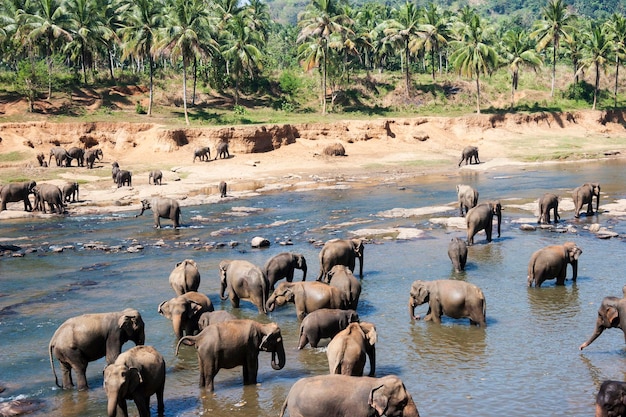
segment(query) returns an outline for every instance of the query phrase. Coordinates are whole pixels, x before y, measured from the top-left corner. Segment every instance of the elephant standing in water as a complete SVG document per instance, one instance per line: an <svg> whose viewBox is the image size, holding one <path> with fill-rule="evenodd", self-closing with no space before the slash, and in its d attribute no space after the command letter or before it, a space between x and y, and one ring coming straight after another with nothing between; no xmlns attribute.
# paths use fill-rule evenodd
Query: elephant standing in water
<svg viewBox="0 0 626 417"><path fill-rule="evenodd" d="M494 202L482 203L469 210L466 215L467 235L467 244L472 246L475 234L484 229L485 231L487 243L492 241L493 217L495 215L497 219L497 236L500 237L501 233L501 228L502 208L499 201L492 201Z"/></svg>
<svg viewBox="0 0 626 417"><path fill-rule="evenodd" d="M306 260L302 254L289 252L284 252L276 255L267 261L264 267L266 277L269 285L269 289L273 291L276 282L284 277L289 282L293 281L295 269L303 270L303 276L302 281L305 281L307 272L307 265Z"/></svg>
<svg viewBox="0 0 626 417"><path fill-rule="evenodd" d="M486 327L486 303L484 295L481 289L474 285L463 281L453 280L443 280L425 281L417 280L412 283L410 292L409 307L409 312L412 319L419 320L420 317L414 315L415 307L425 303L429 304L428 312L424 319L426 321L432 320L436 323L441 323L441 317L444 315L455 319L466 318L470 318L470 324L476 325L482 327Z"/></svg>
<svg viewBox="0 0 626 417"><path fill-rule="evenodd" d="M198 323L200 317L203 313L214 311L214 308L209 298L204 294L192 291L186 293L165 301L160 304L157 312L172 321L173 331L179 340L183 335L183 331L187 335L192 335L200 330Z"/></svg>
<svg viewBox="0 0 626 417"><path fill-rule="evenodd" d="M344 265L335 265L328 273L326 276L326 283L340 290L343 296L345 308L355 309L356 311L361 291L361 283L354 276L348 267Z"/></svg>
<svg viewBox="0 0 626 417"><path fill-rule="evenodd" d="M23 201L24 203L24 211L32 211L33 209L29 197L30 193L34 193L34 189L37 184L34 180L25 182L10 183L5 185L0 188L0 196L1 202L0 211L3 211L7 209L7 203Z"/></svg>
<svg viewBox="0 0 626 417"><path fill-rule="evenodd" d="M170 272L169 282L176 294L181 295L185 293L198 290L200 283L200 274L196 262L190 259L186 259L176 264L177 265L171 273Z"/></svg>
<svg viewBox="0 0 626 417"><path fill-rule="evenodd" d="M394 375L385 376L381 378L361 377L331 374L303 378L297 381L291 388L281 409L280 417L284 416L287 410L291 417L301 416L312 417L379 417L383 416L404 417L419 417L419 413L411 396L407 391L401 379Z"/></svg>
<svg viewBox="0 0 626 417"><path fill-rule="evenodd" d="M466 265L468 253L466 242L461 239L457 237L453 237L448 246L448 255L456 272L460 272L464 270Z"/></svg>
<svg viewBox="0 0 626 417"><path fill-rule="evenodd" d="M276 306L281 306L289 302L295 304L296 308L296 313L299 320L304 319L306 315L316 310L324 308L339 309L337 308L346 309L344 297L343 293L338 289L322 282L315 281L313 282L281 282L273 293L271 294L266 303L266 310L272 312Z"/></svg>
<svg viewBox="0 0 626 417"><path fill-rule="evenodd" d="M314 311L304 317L301 323L299 331L300 336L299 340L298 349L302 349L309 343L315 349L318 345L321 338L332 338L338 333L344 329L352 322L359 322L359 318L358 313L354 310L332 309L323 308Z"/></svg>
<svg viewBox="0 0 626 417"><path fill-rule="evenodd" d="M464 160L465 161L465 165L470 164L472 164L472 160L473 160L475 164L480 164L479 158L478 155L478 148L475 146L466 146L462 151L461 159L460 160L458 164L459 168Z"/></svg>
<svg viewBox="0 0 626 417"><path fill-rule="evenodd" d="M559 200L557 195L550 193L545 193L538 201L539 217L537 223L542 224L540 223L550 224L550 211L553 211L555 225L559 221L560 217L558 213L558 204Z"/></svg>
<svg viewBox="0 0 626 417"><path fill-rule="evenodd" d="M377 341L377 335L375 326L371 323L366 322L350 323L346 328L335 335L327 346L327 354L329 365L329 370L331 374L337 374L357 376L362 376L364 370L367 354L370 362L370 377L375 376L376 360L376 352L375 345Z"/></svg>
<svg viewBox="0 0 626 417"><path fill-rule="evenodd" d="M320 271L317 280L320 281L324 279L333 266L338 265L345 265L349 267L352 272L354 272L356 258L358 258L360 267L359 274L359 278L363 279L363 269L364 243L362 239L333 239L326 242L319 254L320 266Z"/></svg>
<svg viewBox="0 0 626 417"><path fill-rule="evenodd" d="M225 181L221 181L218 186L220 194L220 198L224 198L227 197L227 184Z"/></svg>
<svg viewBox="0 0 626 417"><path fill-rule="evenodd" d="M553 245L545 247L534 252L531 256L528 266L528 274L527 278L529 288L534 282L535 287L540 287L545 280L556 278L556 285L564 285L566 277L567 265L571 263L573 271L572 281L576 281L577 278L578 260L583 251L573 242L566 242L562 245Z"/></svg>
<svg viewBox="0 0 626 417"><path fill-rule="evenodd" d="M140 417L150 417L150 397L155 394L157 398L157 409L159 416L164 414L164 403L163 398L166 374L166 366L163 356L151 346L136 346L119 355L115 362L105 367L104 372L104 390L107 396L107 413L109 417L116 417L118 406L124 417L128 417L126 400L134 400Z"/></svg>
<svg viewBox="0 0 626 417"><path fill-rule="evenodd" d="M64 389L68 389L74 386L72 381L71 370L75 371L79 390L84 390L88 388L86 376L86 370L88 363L106 356L106 364L113 364L121 352L122 345L129 340L135 342L136 345L143 345L145 340L145 326L140 313L133 309L126 309L120 312L88 314L71 318L65 321L55 332L51 339L49 346L49 357L56 385ZM61 364L63 381L60 386L54 368L53 356L57 358Z"/></svg>
<svg viewBox="0 0 626 417"><path fill-rule="evenodd" d="M614 297L612 296L604 297L598 310L596 323L594 332L590 338L578 348L581 350L588 346L600 336L605 329L612 328L619 328L623 331L626 342L626 285L622 288L623 294L623 298ZM624 317L624 321L620 320Z"/></svg>
<svg viewBox="0 0 626 417"><path fill-rule="evenodd" d="M626 382L610 380L606 380L601 385L596 397L596 406L595 417L617 417L626 416Z"/></svg>
<svg viewBox="0 0 626 417"><path fill-rule="evenodd" d="M596 196L596 212L599 212L600 189L600 185L597 183L586 183L574 189L572 193L572 196L575 208L574 218L579 218L580 211L585 204L587 204L586 216L590 216L594 214L593 207L593 197Z"/></svg>
<svg viewBox="0 0 626 417"><path fill-rule="evenodd" d="M464 184L460 184L456 186L459 208L460 216L464 217L469 210L477 205L479 194L477 190L472 187Z"/></svg>
<svg viewBox="0 0 626 417"><path fill-rule="evenodd" d="M215 310L217 311L206 312L202 313L198 321L198 326L200 331L212 324L219 323L232 320L236 320L238 318L227 311L223 310Z"/></svg>
<svg viewBox="0 0 626 417"><path fill-rule="evenodd" d="M145 210L153 210L154 228L161 228L160 218L168 218L172 220L174 229L180 227L181 212L179 204L176 200L169 198L154 198L150 200L145 199L141 201L142 205L141 212L137 215L135 217L141 216Z"/></svg>
<svg viewBox="0 0 626 417"><path fill-rule="evenodd" d="M266 313L265 303L268 292L268 286L267 279L261 269L248 261L242 260L222 260L219 265L221 287L220 296L222 300L230 299L232 307L239 308L240 299L248 300L254 304L258 309L259 313ZM228 296L224 295L228 290Z"/></svg>
<svg viewBox="0 0 626 417"><path fill-rule="evenodd" d="M210 392L214 392L214 379L221 368L231 369L237 366L243 366L243 385L256 384L258 371L258 356L260 351L271 352L271 365L274 370L280 370L285 366L286 358L280 327L275 323L262 324L252 320L244 319L223 322L210 325L196 336L185 336L179 342L176 348L176 356L181 344L195 346L197 351L200 374L200 387L206 387Z"/></svg>

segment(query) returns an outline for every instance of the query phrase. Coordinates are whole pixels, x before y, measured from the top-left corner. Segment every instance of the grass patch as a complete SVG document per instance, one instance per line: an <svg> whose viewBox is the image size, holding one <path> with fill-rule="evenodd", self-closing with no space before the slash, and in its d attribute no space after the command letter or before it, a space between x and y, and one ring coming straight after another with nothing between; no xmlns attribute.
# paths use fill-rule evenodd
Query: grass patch
<svg viewBox="0 0 626 417"><path fill-rule="evenodd" d="M25 152L13 151L15 152L4 153L6 154L0 154L0 162L16 162L24 160L28 158L28 154Z"/></svg>

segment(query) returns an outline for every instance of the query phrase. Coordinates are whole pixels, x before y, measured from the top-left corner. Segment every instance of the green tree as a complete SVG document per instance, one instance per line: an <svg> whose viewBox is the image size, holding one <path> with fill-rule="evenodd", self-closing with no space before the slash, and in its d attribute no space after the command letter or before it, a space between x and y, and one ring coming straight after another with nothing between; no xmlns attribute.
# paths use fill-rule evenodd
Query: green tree
<svg viewBox="0 0 626 417"><path fill-rule="evenodd" d="M611 39L612 46L615 62L614 102L614 106L617 107L617 97L619 74L620 65L626 53L626 19L622 14L614 13L606 23L608 33Z"/></svg>
<svg viewBox="0 0 626 417"><path fill-rule="evenodd" d="M450 23L446 14L441 11L432 1L423 11L423 22L419 29L422 33L421 44L425 51L429 52L431 56L431 73L433 81L435 80L436 68L438 68L440 73L442 69L442 59L441 50L448 43L449 37L449 27ZM435 65L435 56L439 56L439 64Z"/></svg>
<svg viewBox="0 0 626 417"><path fill-rule="evenodd" d="M542 9L542 19L536 22L534 26L534 30L531 34L531 38L538 39L537 47L538 51L544 50L548 45L552 45L552 68L551 97L554 97L556 77L556 66L559 46L562 38L568 38L571 29L570 24L573 17L568 13L566 4L561 0L549 0L548 4Z"/></svg>
<svg viewBox="0 0 626 417"><path fill-rule="evenodd" d="M502 52L503 62L507 65L512 77L511 90L511 109L515 104L515 92L518 87L520 67L525 66L535 69L542 65L542 60L530 43L528 38L524 31L519 30L510 30L505 33L502 38Z"/></svg>
<svg viewBox="0 0 626 417"><path fill-rule="evenodd" d="M608 62L611 48L611 41L605 30L606 26L599 24L598 22L592 21L589 26L588 30L585 34L585 41L583 45L585 56L582 63L584 67L594 67L595 71L594 96L592 109L595 110L597 103L597 97L599 89L600 77L600 71L605 70Z"/></svg>

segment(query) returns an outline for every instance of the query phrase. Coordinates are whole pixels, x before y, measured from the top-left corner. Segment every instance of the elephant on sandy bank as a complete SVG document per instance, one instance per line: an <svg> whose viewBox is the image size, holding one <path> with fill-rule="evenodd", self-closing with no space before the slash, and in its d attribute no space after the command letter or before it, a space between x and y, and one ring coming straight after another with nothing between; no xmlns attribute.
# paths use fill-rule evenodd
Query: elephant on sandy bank
<svg viewBox="0 0 626 417"><path fill-rule="evenodd" d="M474 285L463 281L443 279L445 280L424 281L418 280L413 282L410 290L409 307L409 312L412 319L419 320L419 316L414 315L415 307L425 303L429 304L428 312L424 318L425 322L431 320L439 324L443 315L456 319L469 318L471 324L486 328L486 303L484 295L481 289Z"/></svg>
<svg viewBox="0 0 626 417"><path fill-rule="evenodd" d="M210 158L210 148L208 147L199 147L194 149L194 155L192 163L193 161L194 164L197 157L200 161L208 161Z"/></svg>
<svg viewBox="0 0 626 417"><path fill-rule="evenodd" d="M216 154L214 160L218 159L219 158L225 159L230 158L229 150L228 146L228 142L222 141L216 145Z"/></svg>
<svg viewBox="0 0 626 417"><path fill-rule="evenodd" d="M338 309L346 309L344 298L340 290L325 283L316 281L312 282L281 282L268 299L266 303L266 310L272 312L276 306L281 306L287 303L294 303L296 308L296 314L299 320L304 319L306 315L316 310L324 308Z"/></svg>
<svg viewBox="0 0 626 417"><path fill-rule="evenodd" d="M141 211L136 217L140 216L147 210L153 210L154 228L161 228L160 218L167 218L173 221L173 228L180 228L181 210L179 205L176 200L169 198L158 198L158 197L151 200L143 199L141 202L142 206Z"/></svg>
<svg viewBox="0 0 626 417"><path fill-rule="evenodd" d="M72 147L67 150L68 159L66 161L66 166L69 167L71 166L71 160L76 158L77 162L77 166L82 167L84 166L84 162L85 150L81 148L77 147Z"/></svg>
<svg viewBox="0 0 626 417"><path fill-rule="evenodd" d="M579 348L581 350L588 346L600 336L605 329L612 328L619 328L623 331L626 343L626 285L622 288L623 294L622 298L611 296L604 297L598 310L596 323L594 332L589 339L582 344Z"/></svg>
<svg viewBox="0 0 626 417"><path fill-rule="evenodd" d="M287 362L280 327L275 323L262 324L252 320L244 319L241 320L233 320L210 325L196 336L185 336L179 342L176 348L176 356L181 344L195 346L197 351L200 374L200 387L206 387L210 392L214 392L214 379L220 369L231 369L237 366L243 366L243 385L256 384L258 372L258 356L260 351L271 352L271 365L274 370L281 370Z"/></svg>
<svg viewBox="0 0 626 417"><path fill-rule="evenodd" d="M65 206L61 189L57 186L53 184L39 184L32 189L35 196L35 208L46 213L46 202L51 212L57 212L57 214L63 214Z"/></svg>
<svg viewBox="0 0 626 417"><path fill-rule="evenodd" d="M56 385L64 389L68 389L74 386L71 375L72 368L76 374L78 390L84 390L88 388L86 377L86 371L88 363L106 356L106 364L114 363L121 352L122 345L129 340L135 342L136 345L143 345L145 340L145 326L140 313L134 309L126 309L120 312L86 314L68 319L57 329L51 339L49 346L49 358ZM54 366L54 356L60 362L62 370L62 385L59 385Z"/></svg>
<svg viewBox="0 0 626 417"><path fill-rule="evenodd" d="M115 177L115 181L117 185L118 189L124 186L128 186L131 187L132 185L132 172L131 172L127 170L121 170L121 169L116 173Z"/></svg>
<svg viewBox="0 0 626 417"><path fill-rule="evenodd" d="M209 298L204 294L192 291L186 293L162 302L158 308L157 312L172 321L173 331L179 340L183 335L183 331L187 335L193 335L199 331L198 321L201 315L206 312L214 311L214 308Z"/></svg>
<svg viewBox="0 0 626 417"><path fill-rule="evenodd" d="M7 203L23 201L24 203L24 211L32 211L33 209L30 201L29 196L34 190L37 184L35 181L29 181L25 182L19 182L6 184L0 188L0 196L1 202L0 211L3 211L7 209Z"/></svg>
<svg viewBox="0 0 626 417"><path fill-rule="evenodd" d="M158 185L162 185L162 178L163 176L162 171L158 170L153 170L151 171L150 171L148 180L150 185L151 184Z"/></svg>
<svg viewBox="0 0 626 417"><path fill-rule="evenodd" d="M219 265L220 280L221 284L220 298L223 300L230 299L232 307L239 308L239 303L241 299L247 300L253 303L258 309L259 313L266 313L265 304L268 292L268 283L264 273L255 265L248 261L242 260L222 260ZM224 294L228 291L228 297Z"/></svg>
<svg viewBox="0 0 626 417"><path fill-rule="evenodd" d="M470 209L466 215L467 235L467 244L471 246L474 242L474 237L480 230L485 230L487 243L492 241L493 218L495 214L497 221L497 236L500 237L501 231L502 208L499 201L491 201L493 202L482 203L471 209Z"/></svg>
<svg viewBox="0 0 626 417"><path fill-rule="evenodd" d="M476 164L480 164L480 163L478 155L478 148L475 146L466 146L462 151L461 159L460 160L458 164L459 168L463 162L464 161L465 161L465 165L474 163ZM474 162L471 161L473 160Z"/></svg>
<svg viewBox="0 0 626 417"><path fill-rule="evenodd" d="M284 252L276 255L268 260L265 265L264 268L270 290L274 291L275 283L284 277L289 282L293 281L295 268L303 271L303 276L302 281L306 281L307 265L306 260L302 254L289 252Z"/></svg>
<svg viewBox="0 0 626 417"><path fill-rule="evenodd" d="M220 194L220 198L223 198L227 197L227 183L224 181L220 181L218 187Z"/></svg>
<svg viewBox="0 0 626 417"><path fill-rule="evenodd" d="M356 258L358 258L360 267L359 274L359 279L363 278L364 243L362 239L333 239L326 242L322 248L319 255L320 265L320 271L317 280L320 281L324 280L329 271L336 265L345 265L349 267L352 272L354 272Z"/></svg>
<svg viewBox="0 0 626 417"><path fill-rule="evenodd" d="M71 160L70 156L68 155L67 150L60 146L56 146L50 149L49 157L48 166L51 166L51 161L54 156L57 167L64 166L69 166L68 160Z"/></svg>
<svg viewBox="0 0 626 417"><path fill-rule="evenodd" d="M469 210L477 205L479 194L477 190L472 187L464 184L460 184L456 186L457 195L459 206L459 212L461 217L464 217Z"/></svg>
<svg viewBox="0 0 626 417"><path fill-rule="evenodd" d="M89 169L93 169L93 166L96 160L102 160L103 158L103 151L100 149L90 149L85 152L85 160L87 164L87 168Z"/></svg>
<svg viewBox="0 0 626 417"><path fill-rule="evenodd" d="M62 194L63 202L77 202L79 199L79 182L68 182L63 186L62 190Z"/></svg>
<svg viewBox="0 0 626 417"><path fill-rule="evenodd" d="M604 380L596 396L596 402L595 417L617 417L626 416L626 382L611 380Z"/></svg>
<svg viewBox="0 0 626 417"><path fill-rule="evenodd" d="M553 245L545 247L534 252L531 256L528 266L528 274L527 278L529 288L533 285L540 287L543 282L547 280L556 278L556 285L564 285L566 277L567 265L571 263L573 272L572 280L576 282L577 276L578 260L583 251L573 242L566 242L562 245Z"/></svg>
<svg viewBox="0 0 626 417"><path fill-rule="evenodd" d="M466 265L468 253L468 249L465 241L457 237L453 237L448 246L448 255L456 272L460 272L464 270Z"/></svg>
<svg viewBox="0 0 626 417"><path fill-rule="evenodd" d="M150 417L150 397L155 394L157 398L157 413L162 416L164 412L164 403L163 398L166 374L166 365L163 357L153 346L136 346L120 354L113 364L106 366L104 370L104 390L107 396L107 411L108 417L116 417L118 407L122 412L122 417L128 417L128 413L126 400L133 400L137 407L140 417Z"/></svg>
<svg viewBox="0 0 626 417"><path fill-rule="evenodd" d="M314 311L310 313L302 320L299 331L300 338L299 339L298 349L300 350L310 343L311 347L316 348L321 338L332 338L338 333L344 329L352 322L359 322L359 318L358 313L354 310L332 309L323 308Z"/></svg>
<svg viewBox="0 0 626 417"><path fill-rule="evenodd" d="M537 223L542 224L540 223L549 224L550 222L550 211L554 212L553 213L554 221L555 225L559 221L560 217L558 213L558 204L559 200L557 195L550 193L545 193L538 201L539 217Z"/></svg>
<svg viewBox="0 0 626 417"><path fill-rule="evenodd" d="M186 259L176 264L169 276L169 282L176 294L179 295L192 291L196 292L198 290L200 283L200 274L196 262L190 259Z"/></svg>
<svg viewBox="0 0 626 417"><path fill-rule="evenodd" d="M411 396L407 391L401 379L393 375L386 376L381 378L359 377L331 374L302 378L292 386L281 408L280 417L284 416L287 410L291 417L301 416L312 417L379 417L383 416L404 417L419 417L419 413Z"/></svg>
<svg viewBox="0 0 626 417"><path fill-rule="evenodd" d="M594 214L593 207L593 197L596 196L596 212L599 212L600 189L600 183L586 183L573 190L572 195L575 208L574 218L579 218L580 211L585 204L587 204L586 216L590 216Z"/></svg>
<svg viewBox="0 0 626 417"><path fill-rule="evenodd" d="M369 359L370 365L370 377L375 376L376 362L376 352L375 345L377 341L377 334L374 324L367 322L361 322L357 323L350 323L346 328L335 335L328 345L327 350L327 356L329 364L329 372L332 374L337 374L357 376L362 376L366 361L366 355Z"/></svg>

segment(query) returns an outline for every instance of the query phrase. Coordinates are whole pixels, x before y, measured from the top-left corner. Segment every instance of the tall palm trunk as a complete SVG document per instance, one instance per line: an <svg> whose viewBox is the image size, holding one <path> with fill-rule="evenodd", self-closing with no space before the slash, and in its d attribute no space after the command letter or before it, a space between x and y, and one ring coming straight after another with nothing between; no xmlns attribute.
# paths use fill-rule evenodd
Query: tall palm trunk
<svg viewBox="0 0 626 417"><path fill-rule="evenodd" d="M187 70L187 63L185 58L183 56L183 103L186 126L190 124L188 115L187 106L186 82Z"/></svg>
<svg viewBox="0 0 626 417"><path fill-rule="evenodd" d="M476 78L476 83L477 93L476 95L477 99L476 103L477 107L477 114L479 114L481 113L480 108L480 80L479 82L480 77L479 74L480 74L478 70L477 69Z"/></svg>
<svg viewBox="0 0 626 417"><path fill-rule="evenodd" d="M552 71L551 92L551 97L554 97L555 86L556 72L556 62L557 52L558 42L556 36L554 41L553 48L553 56Z"/></svg>
<svg viewBox="0 0 626 417"><path fill-rule="evenodd" d="M514 108L515 100L515 91L517 87L518 81L518 72L517 70L513 72L512 80L511 97L511 103L510 108L512 109Z"/></svg>
<svg viewBox="0 0 626 417"><path fill-rule="evenodd" d="M196 91L197 83L197 59L194 55L193 72L193 82L192 101L192 106L195 106Z"/></svg>
<svg viewBox="0 0 626 417"><path fill-rule="evenodd" d="M619 72L620 60L618 55L616 55L616 63L615 74L614 93L614 107L617 107L617 98L618 84Z"/></svg>
<svg viewBox="0 0 626 417"><path fill-rule="evenodd" d="M150 116L152 112L153 98L153 60L152 55L149 55L149 67L150 65L149 72L150 76L149 87L149 102L147 114Z"/></svg>
<svg viewBox="0 0 626 417"><path fill-rule="evenodd" d="M328 50L327 45L324 45L324 54L322 62L322 114L326 116L327 108L326 104L327 74L327 52Z"/></svg>
<svg viewBox="0 0 626 417"><path fill-rule="evenodd" d="M596 60L595 66L596 74L595 78L594 97L593 105L592 109L596 111L597 97L599 88L600 74L600 69L599 64Z"/></svg>
<svg viewBox="0 0 626 417"><path fill-rule="evenodd" d="M405 93L407 100L410 96L410 85L409 64L409 54L408 39L406 39L405 42L405 46L404 50L405 56L405 60L404 64L405 64L404 70L405 74Z"/></svg>

